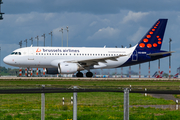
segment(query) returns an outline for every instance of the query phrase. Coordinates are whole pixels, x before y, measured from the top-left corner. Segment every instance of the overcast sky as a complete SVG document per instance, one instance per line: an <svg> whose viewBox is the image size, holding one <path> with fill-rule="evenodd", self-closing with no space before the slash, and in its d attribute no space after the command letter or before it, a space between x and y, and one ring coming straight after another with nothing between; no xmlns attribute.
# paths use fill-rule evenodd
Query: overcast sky
<svg viewBox="0 0 180 120"><path fill-rule="evenodd" d="M51 46L51 38L48 33L53 30L53 46L61 46L61 39L62 33L59 32L59 29L69 27L68 38L69 36L69 46L78 47L102 47L105 45L108 47L119 47L124 46L129 47L129 44L135 45L143 36L156 21L157 19L162 18L167 18L168 22L166 30L162 47L163 50L169 50L169 38L172 38L172 51L176 51L172 56L172 74L176 74L177 69L180 65L180 6L180 1L178 0L127 0L126 1L122 0L3 0L3 4L1 6L1 12L6 13L3 15L4 19L0 21L0 36L1 58L1 65L7 67L11 67L3 63L2 59L20 46L18 44L22 39L23 43L23 47L25 47L24 39L28 39L28 47L31 44L29 39L33 37L34 41L33 43L35 47L37 44L35 37L38 35L40 38L39 45L44 46L42 34L46 33L46 46ZM169 59L164 57L161 61L161 68L164 72L168 73L169 69L168 63ZM152 61L151 64L151 74L158 70L158 61ZM148 63L141 64L143 74L148 74ZM64 46L66 46L67 32L65 29L63 36L64 36ZM131 69L138 72L138 65L134 65ZM128 67L124 68L124 73L127 73ZM120 73L120 69L118 69L118 73Z"/></svg>

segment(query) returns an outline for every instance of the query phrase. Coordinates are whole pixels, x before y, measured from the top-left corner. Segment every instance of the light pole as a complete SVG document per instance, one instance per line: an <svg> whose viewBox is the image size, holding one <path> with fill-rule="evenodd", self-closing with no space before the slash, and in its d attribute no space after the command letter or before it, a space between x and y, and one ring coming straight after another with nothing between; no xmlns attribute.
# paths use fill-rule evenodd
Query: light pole
<svg viewBox="0 0 180 120"><path fill-rule="evenodd" d="M160 59L158 59L158 63L159 75L161 73L160 70Z"/></svg>
<svg viewBox="0 0 180 120"><path fill-rule="evenodd" d="M43 34L42 37L44 37L44 47L45 45L45 34Z"/></svg>
<svg viewBox="0 0 180 120"><path fill-rule="evenodd" d="M22 39L19 43L20 47L21 49L22 47Z"/></svg>
<svg viewBox="0 0 180 120"><path fill-rule="evenodd" d="M32 38L28 40L31 40L31 45L33 45L33 37L30 37Z"/></svg>
<svg viewBox="0 0 180 120"><path fill-rule="evenodd" d="M61 45L63 48L63 28L60 28L62 29L58 31L61 32L62 32L62 45Z"/></svg>
<svg viewBox="0 0 180 120"><path fill-rule="evenodd" d="M1 66L1 46L0 48L0 68Z"/></svg>
<svg viewBox="0 0 180 120"><path fill-rule="evenodd" d="M34 38L37 39L37 47L38 45L39 37L38 36Z"/></svg>
<svg viewBox="0 0 180 120"><path fill-rule="evenodd" d="M27 39L25 39L24 42L26 42L26 48L27 46Z"/></svg>
<svg viewBox="0 0 180 120"><path fill-rule="evenodd" d="M131 66L129 66L129 78L131 78ZM132 47L131 43L130 45L129 43L129 47Z"/></svg>
<svg viewBox="0 0 180 120"><path fill-rule="evenodd" d="M123 67L121 67L121 78L123 78ZM123 48L123 45L120 46Z"/></svg>
<svg viewBox="0 0 180 120"><path fill-rule="evenodd" d="M141 64L139 64L139 78L141 78Z"/></svg>
<svg viewBox="0 0 180 120"><path fill-rule="evenodd" d="M150 60L149 63L149 73L148 71L149 75L149 79L150 77Z"/></svg>
<svg viewBox="0 0 180 120"><path fill-rule="evenodd" d="M1 4L3 4L2 0L0 0L0 20L3 20L3 14L5 13L1 13Z"/></svg>
<svg viewBox="0 0 180 120"><path fill-rule="evenodd" d="M51 35L51 48L52 46L52 31L48 34Z"/></svg>
<svg viewBox="0 0 180 120"><path fill-rule="evenodd" d="M68 25L65 30L67 30L67 48L68 46L68 31L69 33Z"/></svg>
<svg viewBox="0 0 180 120"><path fill-rule="evenodd" d="M171 77L171 54L169 57L169 80ZM169 38L169 53L171 50L171 44L172 40L173 39Z"/></svg>

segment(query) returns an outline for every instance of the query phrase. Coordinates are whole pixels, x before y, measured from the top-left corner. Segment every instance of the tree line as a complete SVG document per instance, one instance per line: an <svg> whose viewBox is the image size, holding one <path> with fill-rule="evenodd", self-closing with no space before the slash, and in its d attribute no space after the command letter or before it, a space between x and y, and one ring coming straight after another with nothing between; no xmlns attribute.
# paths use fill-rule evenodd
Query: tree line
<svg viewBox="0 0 180 120"><path fill-rule="evenodd" d="M3 76L8 75L12 75L13 76L18 74L19 73L19 69L14 69L2 67L0 67L0 75Z"/></svg>

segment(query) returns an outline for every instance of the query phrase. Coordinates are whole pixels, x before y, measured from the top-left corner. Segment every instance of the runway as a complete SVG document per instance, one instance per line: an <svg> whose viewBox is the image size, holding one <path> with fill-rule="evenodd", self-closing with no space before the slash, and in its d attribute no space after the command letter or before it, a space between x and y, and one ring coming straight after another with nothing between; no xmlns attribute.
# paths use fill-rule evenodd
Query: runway
<svg viewBox="0 0 180 120"><path fill-rule="evenodd" d="M83 78L79 77L80 78L74 77L21 77L11 76L13 77L9 76L5 76L7 77L0 77L0 79L10 79L14 80L19 79L26 80L31 79L35 80L33 79L40 79L47 80L45 79L49 80L47 79L58 80L97 80L95 81L100 80L108 80L106 81L110 80L108 81L115 80L119 80L117 81L124 80L142 80L146 81L153 80L168 81L179 81L180 79L180 78L169 78L171 79L167 78L91 78L81 77Z"/></svg>

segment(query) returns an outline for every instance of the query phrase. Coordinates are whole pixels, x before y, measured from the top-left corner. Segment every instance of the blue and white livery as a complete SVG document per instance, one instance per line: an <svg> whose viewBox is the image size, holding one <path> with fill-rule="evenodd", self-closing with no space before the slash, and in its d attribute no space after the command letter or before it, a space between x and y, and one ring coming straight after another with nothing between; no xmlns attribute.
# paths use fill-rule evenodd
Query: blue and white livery
<svg viewBox="0 0 180 120"><path fill-rule="evenodd" d="M94 75L89 71L92 69L103 69L123 67L137 64L155 60L165 57L170 56L172 52L164 51L160 50L163 40L163 38L167 22L167 19L159 19L145 35L139 42L139 43L132 47L128 48L109 48L103 47L105 48L81 47L27 47L21 48L14 50L11 54L7 56L3 59L4 63L9 65L18 67L35 68L46 68L46 74L68 74L77 72L76 77L83 77L82 70L88 70L85 77L91 77Z"/></svg>

